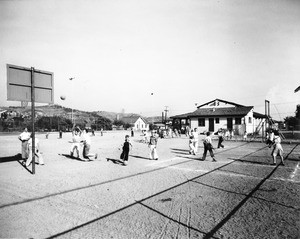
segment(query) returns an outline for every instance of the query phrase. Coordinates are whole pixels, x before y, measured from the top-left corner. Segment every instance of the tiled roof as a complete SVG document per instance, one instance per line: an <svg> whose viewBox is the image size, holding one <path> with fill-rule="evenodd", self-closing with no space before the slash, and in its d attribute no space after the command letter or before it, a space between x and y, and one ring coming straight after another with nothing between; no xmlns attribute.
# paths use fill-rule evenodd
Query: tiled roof
<svg viewBox="0 0 300 239"><path fill-rule="evenodd" d="M253 112L253 117L256 118L267 118L266 115L255 112Z"/></svg>
<svg viewBox="0 0 300 239"><path fill-rule="evenodd" d="M253 107L251 106L247 106L243 107L237 107L219 108L200 108L193 112L189 114L190 117L209 116L244 116L248 114L251 109L253 109Z"/></svg>
<svg viewBox="0 0 300 239"><path fill-rule="evenodd" d="M249 112L253 107L251 106L247 106L243 107L237 107L217 108L201 108L196 110L196 111L189 113L178 115L170 117L171 118L181 118L200 117L219 116L244 116L248 114Z"/></svg>
<svg viewBox="0 0 300 239"><path fill-rule="evenodd" d="M192 114L192 112L190 113L187 113L173 116L169 117L172 119L174 118L178 119L183 118L181 119L188 118L190 114Z"/></svg>

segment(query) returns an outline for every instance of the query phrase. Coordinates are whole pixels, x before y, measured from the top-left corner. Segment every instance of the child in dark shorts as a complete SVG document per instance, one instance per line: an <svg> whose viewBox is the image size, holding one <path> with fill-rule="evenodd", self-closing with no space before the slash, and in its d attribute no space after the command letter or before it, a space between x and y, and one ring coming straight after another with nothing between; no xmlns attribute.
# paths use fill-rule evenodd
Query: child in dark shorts
<svg viewBox="0 0 300 239"><path fill-rule="evenodd" d="M123 160L123 164L126 166L127 164L129 155L130 147L132 148L132 144L131 144L129 135L126 135L125 137L125 141L122 146L122 152L120 156L120 160L121 159Z"/></svg>
<svg viewBox="0 0 300 239"><path fill-rule="evenodd" d="M214 156L213 151L212 141L210 136L210 132L207 132L206 134L206 138L205 138L203 143L204 145L204 151L202 159L204 161L206 159L207 151L209 151L211 157L213 162L216 162L216 160Z"/></svg>

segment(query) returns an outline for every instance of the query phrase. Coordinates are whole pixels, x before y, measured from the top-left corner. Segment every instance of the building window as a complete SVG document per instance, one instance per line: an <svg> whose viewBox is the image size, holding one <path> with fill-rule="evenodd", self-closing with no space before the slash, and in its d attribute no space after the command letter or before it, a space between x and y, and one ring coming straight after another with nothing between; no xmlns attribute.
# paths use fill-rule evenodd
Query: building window
<svg viewBox="0 0 300 239"><path fill-rule="evenodd" d="M252 124L252 117L249 117L248 122L250 124Z"/></svg>
<svg viewBox="0 0 300 239"><path fill-rule="evenodd" d="M240 125L241 123L241 118L235 118L235 123L236 125Z"/></svg>
<svg viewBox="0 0 300 239"><path fill-rule="evenodd" d="M218 124L219 124L219 118L215 118L215 123Z"/></svg>
<svg viewBox="0 0 300 239"><path fill-rule="evenodd" d="M198 126L205 126L205 118L199 118L198 121Z"/></svg>

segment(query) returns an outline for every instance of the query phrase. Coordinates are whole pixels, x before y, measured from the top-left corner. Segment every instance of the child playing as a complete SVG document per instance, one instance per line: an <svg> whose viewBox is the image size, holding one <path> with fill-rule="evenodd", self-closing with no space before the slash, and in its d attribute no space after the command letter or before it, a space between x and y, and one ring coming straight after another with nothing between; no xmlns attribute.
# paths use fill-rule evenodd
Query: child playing
<svg viewBox="0 0 300 239"><path fill-rule="evenodd" d="M133 147L130 141L129 135L126 135L125 137L125 141L122 146L122 152L120 157L123 161L123 163L126 167L127 163L130 149L131 146L131 148Z"/></svg>
<svg viewBox="0 0 300 239"><path fill-rule="evenodd" d="M273 129L270 129L268 133L267 131L267 137L266 144L267 144L269 148L271 148L274 142L274 133Z"/></svg>
<svg viewBox="0 0 300 239"><path fill-rule="evenodd" d="M272 165L276 165L276 157L279 153L279 155L281 159L281 165L285 166L284 165L283 153L283 149L281 143L281 139L278 132L276 130L274 133L274 141L272 154L271 154L273 158L273 161Z"/></svg>
<svg viewBox="0 0 300 239"><path fill-rule="evenodd" d="M43 157L40 151L40 146L39 141L35 136L35 162L39 164L40 165L44 165L44 162ZM29 167L32 162L33 157L32 146L33 143L32 140L33 135L31 133L30 138L28 141L28 146L27 144L29 155L26 161L26 167Z"/></svg>
<svg viewBox="0 0 300 239"><path fill-rule="evenodd" d="M229 130L227 129L226 128L225 135L226 140L229 140L230 134Z"/></svg>
<svg viewBox="0 0 300 239"><path fill-rule="evenodd" d="M76 150L77 154L77 158L79 158L80 154L80 150L81 146L80 148L81 136L81 130L78 125L76 128L74 124L72 131L72 143L70 152L70 156L73 157L74 153L74 150Z"/></svg>
<svg viewBox="0 0 300 239"><path fill-rule="evenodd" d="M243 136L243 140L246 141L247 141L247 132L245 131Z"/></svg>
<svg viewBox="0 0 300 239"><path fill-rule="evenodd" d="M86 161L97 159L98 155L96 152L95 154L90 152L91 146L91 139L89 134L88 133L88 129L84 129L82 133L82 141L81 141L83 144L83 160Z"/></svg>
<svg viewBox="0 0 300 239"><path fill-rule="evenodd" d="M230 133L230 139L237 141L236 140L234 132L234 129L232 129Z"/></svg>
<svg viewBox="0 0 300 239"><path fill-rule="evenodd" d="M218 144L217 148L221 148L220 147L224 148L224 145L222 143L224 140L224 134L222 129L219 129L218 132Z"/></svg>
<svg viewBox="0 0 300 239"><path fill-rule="evenodd" d="M30 139L31 135L28 131L27 128L24 128L24 131L20 134L18 138L22 143L22 159L25 160L28 158L28 140Z"/></svg>
<svg viewBox="0 0 300 239"><path fill-rule="evenodd" d="M203 143L204 145L204 151L202 160L204 161L206 158L207 151L211 152L210 153L210 157L211 156L213 160L211 161L216 162L216 160L213 153L212 149L213 149L212 145L212 141L210 136L210 132L207 132L206 134L206 138L205 138Z"/></svg>
<svg viewBox="0 0 300 239"><path fill-rule="evenodd" d="M157 147L157 137L155 136L155 132L156 131L152 130L151 135L149 140L150 156L149 154L150 158L151 159L158 160L158 157L156 149Z"/></svg>
<svg viewBox="0 0 300 239"><path fill-rule="evenodd" d="M196 155L195 151L194 142L194 137L195 136L191 135L189 137L189 147L190 151L189 149L189 154L191 154Z"/></svg>

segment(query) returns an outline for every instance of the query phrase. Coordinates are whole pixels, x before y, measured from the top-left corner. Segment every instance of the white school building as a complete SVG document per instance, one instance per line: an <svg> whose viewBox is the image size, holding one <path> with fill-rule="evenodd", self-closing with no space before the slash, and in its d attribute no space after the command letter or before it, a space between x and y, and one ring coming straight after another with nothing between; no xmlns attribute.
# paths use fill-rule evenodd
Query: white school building
<svg viewBox="0 0 300 239"><path fill-rule="evenodd" d="M243 135L245 131L249 134L263 134L264 129L265 115L254 112L254 106L246 106L223 100L219 99L216 99L196 107L198 108L194 112L178 115L170 117L172 120L174 129L175 128L183 129L187 127L192 129L197 128L199 132L203 132L207 131L214 132L221 128L223 129L234 130L235 134L239 135Z"/></svg>

